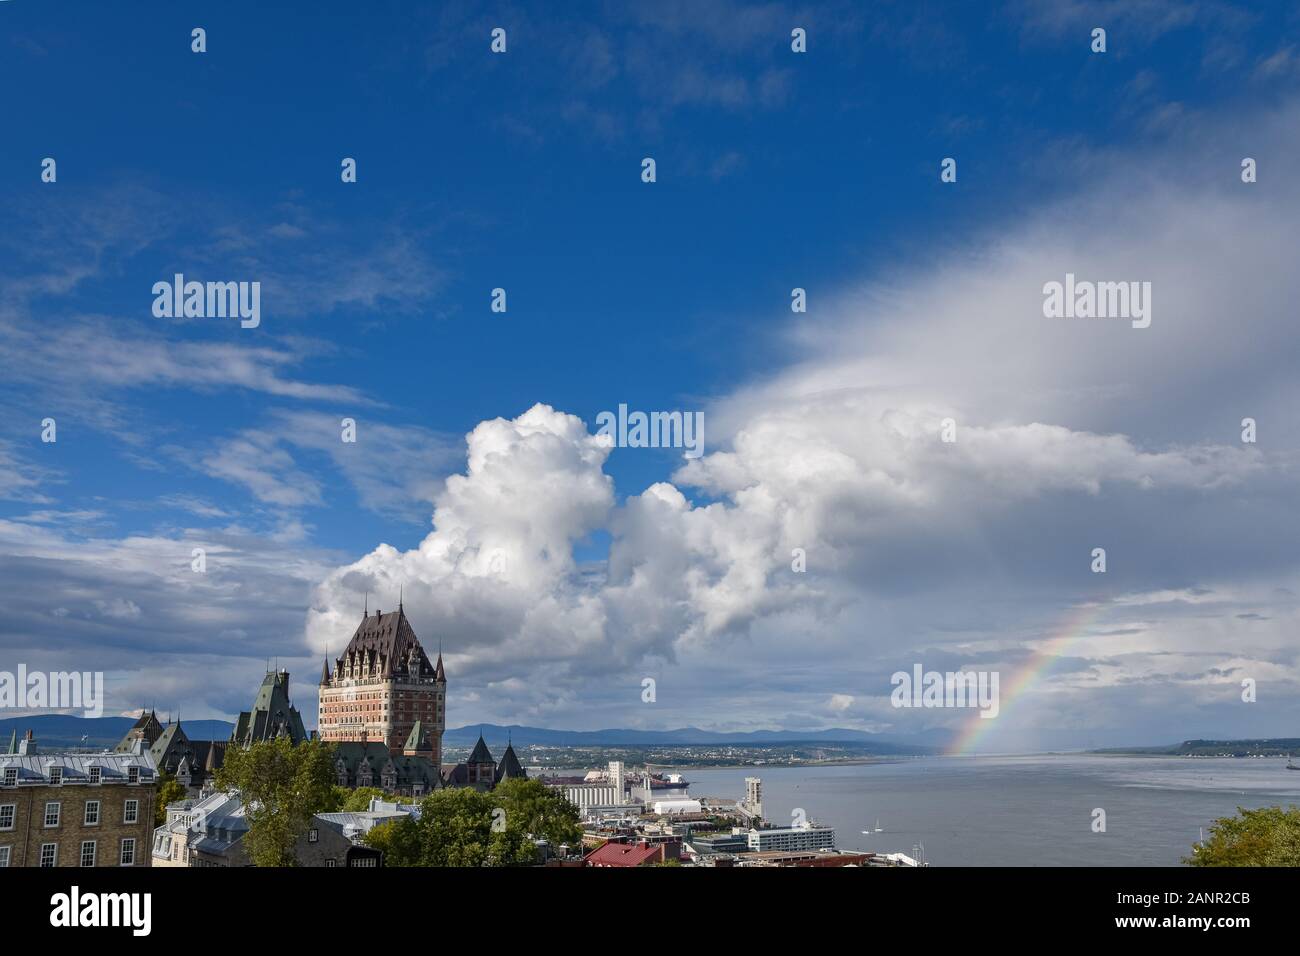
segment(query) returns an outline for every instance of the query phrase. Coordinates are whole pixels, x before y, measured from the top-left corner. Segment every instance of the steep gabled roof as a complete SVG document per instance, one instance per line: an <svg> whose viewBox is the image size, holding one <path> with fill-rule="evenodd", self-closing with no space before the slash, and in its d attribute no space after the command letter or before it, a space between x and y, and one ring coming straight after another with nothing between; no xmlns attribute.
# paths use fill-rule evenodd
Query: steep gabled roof
<svg viewBox="0 0 1300 956"><path fill-rule="evenodd" d="M428 734L422 722L417 720L414 724L403 746L403 751L432 751L432 745L428 738Z"/></svg>
<svg viewBox="0 0 1300 956"><path fill-rule="evenodd" d="M307 739L307 734L299 712L291 704L288 691L289 675L287 671L275 671L266 673L252 710L240 714L229 742L243 746L284 736L289 737L295 745Z"/></svg>
<svg viewBox="0 0 1300 956"><path fill-rule="evenodd" d="M153 743L149 749L159 767L164 767L169 750L185 753L189 752L189 741L183 730L179 721L175 723L170 723Z"/></svg>
<svg viewBox="0 0 1300 956"><path fill-rule="evenodd" d="M435 677L435 670L424 651L403 609L385 614L379 611L363 618L339 661L344 667L348 663L376 662L379 666L379 676L407 675L431 678Z"/></svg>
<svg viewBox="0 0 1300 956"><path fill-rule="evenodd" d="M163 732L163 728L157 719L155 711L143 712L115 748L116 753L129 753L133 751L133 741L142 740L146 749L152 746Z"/></svg>
<svg viewBox="0 0 1300 956"><path fill-rule="evenodd" d="M466 761L466 764L495 764L494 759L489 751L481 733L471 754Z"/></svg>
<svg viewBox="0 0 1300 956"><path fill-rule="evenodd" d="M495 782L499 782L504 779L527 778L526 773L518 760L512 744L509 744L495 772Z"/></svg>

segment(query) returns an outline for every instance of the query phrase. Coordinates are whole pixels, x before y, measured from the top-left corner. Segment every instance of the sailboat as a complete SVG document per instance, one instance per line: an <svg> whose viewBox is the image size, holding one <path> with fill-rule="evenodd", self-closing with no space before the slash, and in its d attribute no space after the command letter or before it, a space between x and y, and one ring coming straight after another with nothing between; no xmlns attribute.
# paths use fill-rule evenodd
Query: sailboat
<svg viewBox="0 0 1300 956"><path fill-rule="evenodd" d="M874 830L869 828L861 831L862 834L867 835L871 835L872 833L876 833L883 832L879 825L879 819L877 818L876 824Z"/></svg>

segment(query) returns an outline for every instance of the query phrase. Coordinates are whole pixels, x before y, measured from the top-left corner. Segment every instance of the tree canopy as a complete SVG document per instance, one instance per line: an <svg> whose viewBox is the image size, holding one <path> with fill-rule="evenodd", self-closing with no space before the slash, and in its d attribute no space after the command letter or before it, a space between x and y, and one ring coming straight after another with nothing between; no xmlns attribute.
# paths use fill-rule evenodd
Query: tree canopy
<svg viewBox="0 0 1300 956"><path fill-rule="evenodd" d="M223 766L216 771L216 784L222 790L238 790L244 803L249 830L243 841L248 858L256 866L295 866L293 851L296 842L307 829L313 815L335 806L333 746L320 741L307 741L295 746L285 737L256 743L247 748L231 747L226 753Z"/></svg>
<svg viewBox="0 0 1300 956"><path fill-rule="evenodd" d="M512 814L495 793L481 793L467 787L435 791L421 801L419 820L409 817L375 827L365 838L366 844L385 852L385 866L458 867L497 867L530 865L537 861L537 852L525 829L522 814Z"/></svg>
<svg viewBox="0 0 1300 956"><path fill-rule="evenodd" d="M1208 867L1283 866L1300 866L1300 808L1275 806L1252 810L1238 808L1238 816L1217 819L1211 826L1209 838L1193 848L1193 853L1182 861L1188 865Z"/></svg>
<svg viewBox="0 0 1300 956"><path fill-rule="evenodd" d="M166 805L186 798L186 788L177 781L174 775L163 772L159 776L159 784L155 801L155 827L163 825L166 821Z"/></svg>

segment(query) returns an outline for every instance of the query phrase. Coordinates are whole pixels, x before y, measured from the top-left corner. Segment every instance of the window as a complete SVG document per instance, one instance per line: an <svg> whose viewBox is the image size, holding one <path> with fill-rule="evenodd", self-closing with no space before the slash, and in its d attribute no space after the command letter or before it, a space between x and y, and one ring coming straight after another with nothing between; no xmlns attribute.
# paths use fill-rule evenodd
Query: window
<svg viewBox="0 0 1300 956"><path fill-rule="evenodd" d="M9 846L0 846L0 868L9 868L11 849Z"/></svg>
<svg viewBox="0 0 1300 956"><path fill-rule="evenodd" d="M94 826L99 824L100 820L100 800L85 801L83 824L85 826Z"/></svg>
<svg viewBox="0 0 1300 956"><path fill-rule="evenodd" d="M130 824L138 822L138 811L139 801L136 799L125 800L124 807L124 816L123 823Z"/></svg>
<svg viewBox="0 0 1300 956"><path fill-rule="evenodd" d="M101 768L97 767L91 767L88 772L90 784L97 785L101 783Z"/></svg>
<svg viewBox="0 0 1300 956"><path fill-rule="evenodd" d="M3 786L15 786L17 782L17 774L18 772L16 767L8 767L4 769Z"/></svg>
<svg viewBox="0 0 1300 956"><path fill-rule="evenodd" d="M128 767L128 784L134 785L139 783L139 767L135 766Z"/></svg>
<svg viewBox="0 0 1300 956"><path fill-rule="evenodd" d="M60 820L61 804L58 802L48 802L45 804L44 827L58 827Z"/></svg>
<svg viewBox="0 0 1300 956"><path fill-rule="evenodd" d="M348 865L353 868L364 867L377 867L377 860L373 857L363 857L361 858L356 858L351 860Z"/></svg>
<svg viewBox="0 0 1300 956"><path fill-rule="evenodd" d="M80 865L83 867L91 867L95 866L96 852L96 841L82 841L81 846Z"/></svg>
<svg viewBox="0 0 1300 956"><path fill-rule="evenodd" d="M16 806L15 804L0 805L0 831L9 830L14 829L14 825Z"/></svg>
<svg viewBox="0 0 1300 956"><path fill-rule="evenodd" d="M62 781L62 775L63 767L51 765L49 768L49 776L50 784L56 786L61 785Z"/></svg>
<svg viewBox="0 0 1300 956"><path fill-rule="evenodd" d="M58 845L55 843L46 843L41 845L39 867L55 867L57 860L57 851Z"/></svg>
<svg viewBox="0 0 1300 956"><path fill-rule="evenodd" d="M309 830L308 839L308 843L314 843L318 842L318 830L314 828Z"/></svg>
<svg viewBox="0 0 1300 956"><path fill-rule="evenodd" d="M125 838L121 840L120 865L125 866L133 865L135 861L135 852L136 840L133 838Z"/></svg>
<svg viewBox="0 0 1300 956"><path fill-rule="evenodd" d="M327 859L325 864L327 868L336 868L336 859Z"/></svg>

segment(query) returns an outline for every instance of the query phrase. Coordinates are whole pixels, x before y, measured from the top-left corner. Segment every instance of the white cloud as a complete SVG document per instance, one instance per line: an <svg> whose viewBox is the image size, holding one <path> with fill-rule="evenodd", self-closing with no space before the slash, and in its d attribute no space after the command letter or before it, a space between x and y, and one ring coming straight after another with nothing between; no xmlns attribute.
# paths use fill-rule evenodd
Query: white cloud
<svg viewBox="0 0 1300 956"><path fill-rule="evenodd" d="M469 436L467 474L451 478L436 499L434 530L412 551L383 545L324 580L307 621L313 647L340 646L354 628L363 590L392 595L403 585L419 633L448 639L459 674L510 689L498 713L554 712L558 699L579 722L598 707L629 725L646 718L632 691L643 673L660 673L661 700L672 699L673 681L700 686L675 660L721 669L712 693L680 701L673 712L734 719L738 707L769 708L775 721L795 698L806 715L842 710L907 730L923 729L880 707L891 671L920 659L950 668L966 663L1015 670L1060 620L1082 604L1099 608L1057 684L1062 708L1030 727L1003 718L1019 734L1067 721L1078 688L1152 679L1187 689L1180 707L1155 694L1128 699L1125 720L1158 704L1162 720L1192 710L1211 681L1159 669L1149 654L1195 653L1197 673L1252 664L1267 680L1297 681L1297 662L1278 620L1253 620L1249 653L1232 643L1244 615L1266 609L1286 620L1292 598L1262 595L1258 588L1295 570L1291 539L1300 529L1291 494L1300 430L1289 418L1298 397L1291 358L1300 275L1288 265L1294 186L1279 182L1270 193L1243 191L1232 157L1202 157L1171 178L1168 163L1193 154L1175 142L1168 151L1112 160L1081 193L965 246L937 250L934 263L842 294L798 326L791 366L721 401L708 413L715 450L615 507L602 449L577 419L540 404L513 421L484 422ZM1043 318L1042 286L1069 273L1095 279L1152 281L1153 325ZM573 544L599 528L612 536L605 575L579 574L570 556ZM1258 151L1289 155L1296 111L1254 118ZM1197 593L1206 588L1232 595L1215 604L1135 599L1132 595ZM1248 414L1268 423L1269 442L1243 446L1239 421ZM1091 575L1086 557L1099 539L1110 549L1110 575ZM765 679L777 659L781 675L821 675L800 690ZM862 680L860 693L825 696L830 676ZM942 418L957 420L957 442L939 441ZM759 700L742 682L747 674L776 696ZM807 574L789 566L796 546L808 552ZM1203 620L1178 616L1184 606L1201 608ZM919 716L952 724L951 714Z"/></svg>

